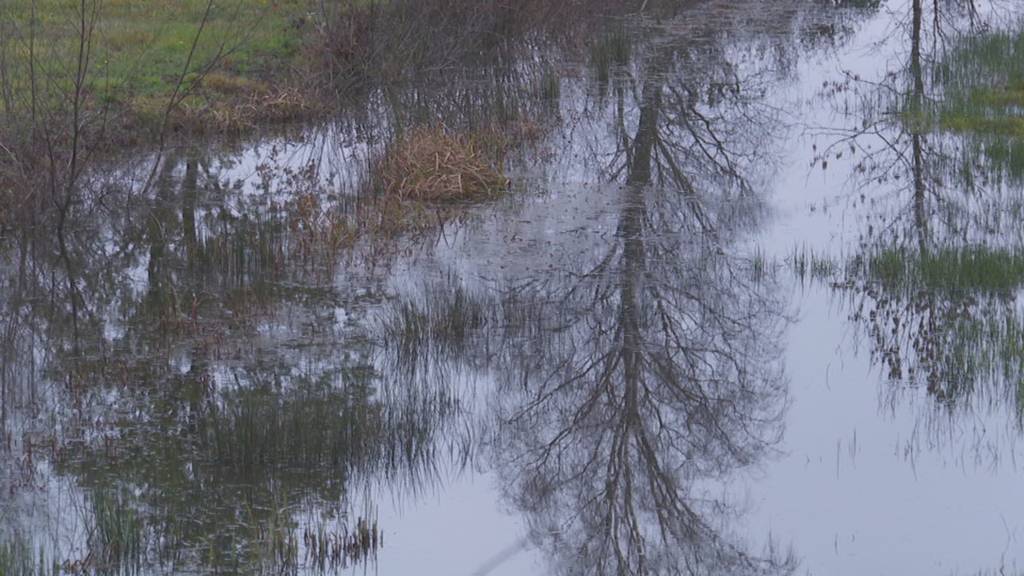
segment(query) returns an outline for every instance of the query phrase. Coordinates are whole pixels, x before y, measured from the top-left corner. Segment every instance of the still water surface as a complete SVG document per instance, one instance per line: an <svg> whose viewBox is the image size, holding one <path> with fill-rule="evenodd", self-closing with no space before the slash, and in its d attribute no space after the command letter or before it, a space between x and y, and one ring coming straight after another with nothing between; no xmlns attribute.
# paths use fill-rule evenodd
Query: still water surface
<svg viewBox="0 0 1024 576"><path fill-rule="evenodd" d="M6 447L0 519L6 540L62 562L118 573L627 574L1013 574L1024 561L1024 483L1017 463L1021 430L1020 284L999 265L976 281L913 275L914 263L955 250L1015 258L1021 185L985 155L971 157L962 135L917 129L898 110L907 97L933 98L943 88L930 71L961 34L1014 22L1005 7L985 7L973 18L952 1L915 23L912 3L836 2L694 2L607 22L603 34L573 43L523 43L504 61L377 92L333 121L243 143L175 148L164 160L153 198L131 194L147 156L114 161L92 173L69 267L30 234L12 238L4 254L3 437ZM473 126L490 117L532 134L509 160L513 193L482 205L429 209L430 224L325 253L314 231L331 210L354 215L375 153L403 127L439 120L450 126ZM977 166L970 183L948 158ZM894 257L903 273L884 274Z"/></svg>

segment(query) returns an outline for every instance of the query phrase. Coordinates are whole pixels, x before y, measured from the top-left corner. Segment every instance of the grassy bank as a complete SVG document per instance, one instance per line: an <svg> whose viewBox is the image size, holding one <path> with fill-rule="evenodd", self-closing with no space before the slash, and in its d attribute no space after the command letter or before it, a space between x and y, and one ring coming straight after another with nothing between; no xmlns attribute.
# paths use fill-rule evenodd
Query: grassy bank
<svg viewBox="0 0 1024 576"><path fill-rule="evenodd" d="M129 115L132 121L159 121L172 98L183 116L226 124L234 117L243 121L240 109L262 102L269 106L280 105L302 46L307 0L240 0L213 3L206 0L144 1L115 0L13 0L0 6L0 111L8 118L23 118L57 108L67 108L70 97L78 92L87 111Z"/></svg>
<svg viewBox="0 0 1024 576"><path fill-rule="evenodd" d="M242 128L269 119L286 119L309 109L325 93L343 93L366 86L399 83L421 73L435 79L439 70L464 71L482 63L492 66L510 65L516 54L525 58L541 38L586 37L597 15L633 11L633 3L620 0L524 0L510 3L503 0L343 0L326 3L312 0L11 0L0 4L0 119L36 117L41 110L72 110L73 99L81 99L89 111L125 112L131 121L161 121L171 100L178 119L190 120L196 128ZM596 59L620 59L621 45L615 50L597 50ZM583 13L588 15L569 28L559 23ZM557 86L548 78L547 93L557 93Z"/></svg>
<svg viewBox="0 0 1024 576"><path fill-rule="evenodd" d="M453 119L442 131L389 146L386 159L372 168L385 168L381 184L392 197L411 203L492 197L507 187L500 158L492 157L490 136L477 140L494 125L502 140L528 140L545 123L536 121L557 107L560 88L555 66L536 55L540 45L553 54L576 50L601 29L604 17L636 9L624 0L522 0L344 0L328 3L311 0L139 0L13 0L0 3L0 238L24 221L38 227L46 217L60 238L80 207L91 167L100 158L136 146L158 151L157 160L136 185L138 193L152 192L161 154L171 146L211 133L243 133L258 126L319 116L343 106L358 109L371 93L385 96L397 137L428 124L449 113ZM597 61L619 61L626 53L620 32L616 46L592 55ZM426 97L464 84L458 97ZM566 16L584 13L587 17L566 27Z"/></svg>

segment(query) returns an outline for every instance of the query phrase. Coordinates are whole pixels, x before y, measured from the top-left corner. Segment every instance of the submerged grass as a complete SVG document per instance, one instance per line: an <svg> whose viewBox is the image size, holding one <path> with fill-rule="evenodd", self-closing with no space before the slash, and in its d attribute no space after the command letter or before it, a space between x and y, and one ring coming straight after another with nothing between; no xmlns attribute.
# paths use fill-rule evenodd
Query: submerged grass
<svg viewBox="0 0 1024 576"><path fill-rule="evenodd" d="M1016 296L1024 282L1024 251L1012 248L997 248L979 245L921 250L916 247L883 247L867 250L851 258L832 258L806 250L794 253L789 263L795 277L826 284L850 305L850 319L860 323L873 343L872 353L885 369L890 381L921 386L945 407L1011 405L1018 427L1024 423L1024 328Z"/></svg>
<svg viewBox="0 0 1024 576"><path fill-rule="evenodd" d="M135 509L128 504L123 496L100 490L93 494L92 501L95 525L94 544L97 548L93 557L101 560L104 569L119 574L133 574L138 572L141 566L145 549L145 528Z"/></svg>
<svg viewBox="0 0 1024 576"><path fill-rule="evenodd" d="M926 252L901 248L885 248L859 255L849 260L839 259L807 249L797 250L787 259L788 268L797 279L823 282L839 286L871 284L878 285L889 291L904 292L932 292L985 295L1009 294L1024 286L1024 252L1014 249L994 248L982 245L962 247L945 247Z"/></svg>
<svg viewBox="0 0 1024 576"><path fill-rule="evenodd" d="M794 275L802 282L809 280L814 280L830 282L837 280L838 273L843 269L840 263L828 255L820 254L812 249L805 247L799 249L795 249L787 260L788 266Z"/></svg>
<svg viewBox="0 0 1024 576"><path fill-rule="evenodd" d="M991 174L1007 176L1015 181L1024 181L1024 151L1018 150L1024 139L1024 22L1018 22L1012 27L963 35L931 70L934 98L924 98L919 93L908 94L901 111L902 122L908 131L919 134L933 131L955 135L964 145L964 169L967 176L977 171L974 162L981 159Z"/></svg>
<svg viewBox="0 0 1024 576"><path fill-rule="evenodd" d="M329 526L322 522L306 527L303 532L303 543L306 550L306 562L320 573L341 569L375 558L379 550L383 545L383 533L379 528L376 516L369 518L359 516L354 526L350 528L343 523L338 526Z"/></svg>
<svg viewBox="0 0 1024 576"><path fill-rule="evenodd" d="M60 564L48 558L43 548L36 550L29 544L21 538L12 538L5 541L0 541L0 576L56 576L62 573Z"/></svg>
<svg viewBox="0 0 1024 576"><path fill-rule="evenodd" d="M996 30L980 34L972 34L961 39L954 50L936 68L936 83L944 92L942 115L943 123L958 126L966 130L989 125L988 120L1017 115L1009 113L1024 106L1024 33L1019 24L1013 29Z"/></svg>
<svg viewBox="0 0 1024 576"><path fill-rule="evenodd" d="M1010 293L1024 284L1024 254L1018 251L975 246L964 248L947 248L922 254L898 250L884 250L870 256L866 261L866 272L869 277L889 287L911 287L917 289L994 294Z"/></svg>
<svg viewBox="0 0 1024 576"><path fill-rule="evenodd" d="M1024 138L1024 31L1019 23L1012 29L995 30L979 34L972 34L960 39L956 47L935 69L935 82L942 92L942 98L938 105L938 127L943 130L964 134Z"/></svg>

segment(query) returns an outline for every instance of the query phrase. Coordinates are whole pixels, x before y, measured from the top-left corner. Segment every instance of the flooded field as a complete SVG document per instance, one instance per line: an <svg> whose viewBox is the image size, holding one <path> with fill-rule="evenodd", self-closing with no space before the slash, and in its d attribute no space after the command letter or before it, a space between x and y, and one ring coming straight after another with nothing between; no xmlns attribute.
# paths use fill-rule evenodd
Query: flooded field
<svg viewBox="0 0 1024 576"><path fill-rule="evenodd" d="M664 1L570 24L501 29L478 53L445 52L444 62L340 96L325 120L261 126L244 137L175 140L162 149L139 146L92 162L77 181L77 196L54 220L16 221L0 228L0 574L646 574L975 575L1024 574L1024 301L1024 32L1012 3L908 0Z"/></svg>

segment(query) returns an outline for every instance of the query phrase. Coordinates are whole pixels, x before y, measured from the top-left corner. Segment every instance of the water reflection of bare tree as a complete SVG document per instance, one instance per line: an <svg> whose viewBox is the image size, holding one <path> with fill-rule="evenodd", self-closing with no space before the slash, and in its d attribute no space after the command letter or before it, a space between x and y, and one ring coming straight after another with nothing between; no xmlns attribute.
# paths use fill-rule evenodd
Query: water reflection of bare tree
<svg viewBox="0 0 1024 576"><path fill-rule="evenodd" d="M667 84L664 60L655 60L645 83L637 131L630 144L616 238L597 264L555 295L542 289L520 305L542 307L551 334L543 354L511 355L513 375L500 388L501 435L496 444L496 460L510 496L529 516L531 524L564 573L639 574L775 572L788 566L781 558L754 556L728 537L720 521L730 513L727 502L701 492L701 482L723 478L760 460L779 437L786 392L775 346L781 318L769 285L757 283L733 257L723 252L722 212L713 204L723 198L704 198L727 190L749 195L747 183L735 172L724 146L691 97L694 86ZM718 169L710 180L698 181L680 166L683 151L702 155ZM670 127L685 127L688 138L671 138Z"/></svg>
<svg viewBox="0 0 1024 576"><path fill-rule="evenodd" d="M407 392L376 370L369 343L338 324L336 309L354 314L377 297L369 283L361 296L340 294L293 252L295 237L288 208L235 192L215 159L189 150L169 154L159 171L153 198L131 198L111 175L104 201L119 208L96 208L96 214L115 214L117 218L80 218L68 234L68 245L79 267L79 321L73 326L61 259L49 256L50 238L25 235L9 281L3 283L8 340L2 366L4 451L39 454L34 462L73 482L83 496L82 521L95 531L88 542L64 542L47 551L74 562L90 555L97 570L159 565L175 569L270 571L310 564L330 567L371 559L379 538L372 505L363 506L364 497L383 491L414 493L430 486L446 473L435 451L452 445L444 437L462 410L446 388ZM105 542L108 529L133 542ZM61 430L45 429L59 414ZM131 554L108 556L111 549L131 550Z"/></svg>
<svg viewBox="0 0 1024 576"><path fill-rule="evenodd" d="M865 329L874 363L881 368L889 384L882 389L885 402L893 406L923 388L932 400L925 419L941 435L985 410L1009 410L1016 425L1020 424L1021 402L1017 387L1022 369L1017 345L1022 321L1012 294L1021 280L1016 272L1020 242L1015 215L1021 196L1013 183L998 177L999 167L992 164L968 136L949 132L938 125L943 88L937 69L957 50L957 35L980 24L974 2L913 0L905 5L905 17L899 20L905 44L901 65L888 73L880 84L869 86L851 80L838 88L856 128L825 131L838 136L818 160L835 161L850 151L860 154L856 167L859 194L852 203L863 207L867 220L856 254L845 263L845 276L832 284L839 295L850 304L851 318ZM847 96L855 87L859 96Z"/></svg>
<svg viewBox="0 0 1024 576"><path fill-rule="evenodd" d="M787 394L778 345L785 318L775 287L736 246L737 237L759 221L763 208L749 177L757 138L771 132L771 118L755 107L735 69L712 58L675 46L651 53L629 81L640 84L635 101L625 84L613 87L612 120L613 165L605 168L619 181L614 234L586 251L586 261L559 262L560 273L518 279L508 291L479 297L445 286L428 292L423 309L404 303L393 320L395 333L408 339L400 349L406 359L433 355L432 362L491 367L498 380L491 399L493 414L484 420L491 460L509 501L527 517L533 540L546 551L556 572L570 574L787 573L795 560L768 545L761 551L732 534L731 522L740 511L721 486L765 459L780 438ZM624 112L637 106L635 123Z"/></svg>
<svg viewBox="0 0 1024 576"><path fill-rule="evenodd" d="M444 284L428 291L421 305L404 301L392 319L400 356L423 365L483 367L498 380L491 399L493 414L484 420L490 459L509 502L526 516L534 543L543 548L557 574L771 574L791 572L796 560L765 543L763 548L734 535L732 523L741 510L721 487L771 454L781 434L788 390L780 362L779 339L785 320L775 285L737 245L742 233L757 226L763 214L754 168L768 160L764 143L772 135L773 115L759 105L765 83L778 79L734 64L715 38L687 29L686 40L655 42L617 73L599 74L599 112L610 133L596 138L593 164L617 182L613 235L578 238L586 246L537 275L528 273L495 295Z"/></svg>
<svg viewBox="0 0 1024 576"><path fill-rule="evenodd" d="M144 526L150 560L174 567L238 571L251 568L249 560L292 558L299 512L340 514L363 483L389 484L414 493L437 478L443 461L463 460L466 446L456 443L462 399L445 381L460 374L431 370L436 357L408 370L417 353L479 354L503 375L495 395L497 423L490 447L511 501L523 509L560 571L619 573L782 572L793 565L773 552L757 553L731 533L732 502L713 487L761 461L779 438L786 393L776 348L782 321L773 285L736 248L737 237L762 213L755 188L743 174L764 142L758 86L741 79L719 34L700 34L700 46L689 52L676 41L646 45L635 77L617 76L610 91L621 104L616 111L618 162L607 170L620 182L615 234L588 265L579 262L484 305L453 302L423 348L395 339L380 364L365 341L338 338L336 314L379 297L373 279L357 294L340 294L321 277L296 274L287 218L216 177L215 162L193 151L165 158L152 197L136 197L113 176L78 194L69 235L77 296L64 289L70 269L54 258L47 240L23 243L11 320L27 353L3 366L30 381L46 380L50 407L66 433L54 443L53 468L89 494L96 507ZM394 103L395 126L469 107L478 112L453 119L469 125L536 88L550 69L527 64L503 69L506 79L433 92L401 92L412 104ZM482 350L473 330L486 325L495 306L508 322L494 348ZM763 19L784 36L801 12L792 1ZM55 361L39 361L39 350L55 351ZM65 353L81 342L80 354Z"/></svg>

